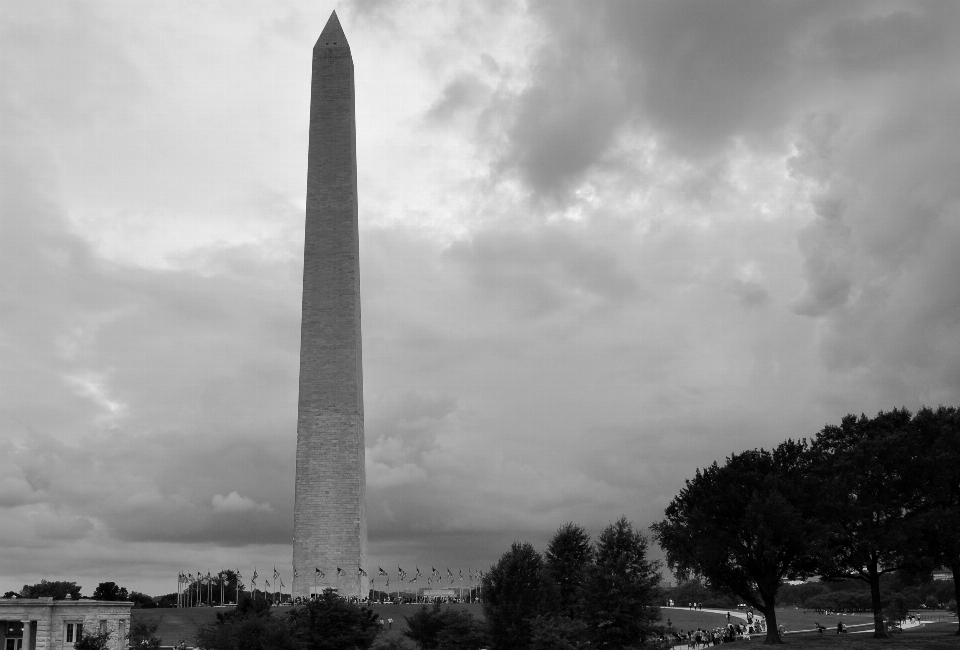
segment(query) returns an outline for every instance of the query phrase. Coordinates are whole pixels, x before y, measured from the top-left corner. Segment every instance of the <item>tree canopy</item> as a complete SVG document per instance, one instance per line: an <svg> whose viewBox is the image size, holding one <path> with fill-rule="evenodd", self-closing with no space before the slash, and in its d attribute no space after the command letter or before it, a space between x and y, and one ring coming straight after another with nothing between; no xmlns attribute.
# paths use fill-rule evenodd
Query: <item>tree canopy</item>
<svg viewBox="0 0 960 650"><path fill-rule="evenodd" d="M195 636L198 647L202 650L296 650L287 620L283 617L275 617L271 615L270 604L265 600L256 600L243 596L234 611L217 612L217 622L202 625L198 628Z"/></svg>
<svg viewBox="0 0 960 650"><path fill-rule="evenodd" d="M914 463L910 458L917 448L910 412L904 409L894 409L871 418L864 415L844 417L840 425L827 425L815 438L812 447L814 457L812 467L818 489L818 517L826 529L824 552L818 567L819 573L827 579L852 578L862 580L870 586L874 619L874 637L886 637L879 576L903 567L925 544L921 518L918 514L919 495L925 490L921 474L911 470Z"/></svg>
<svg viewBox="0 0 960 650"><path fill-rule="evenodd" d="M812 518L811 487L805 477L809 469L810 456L805 442L786 441L771 452L761 449L731 455L722 467L716 463L696 474L666 508L664 520L653 525L654 536L666 553L668 566L681 578L702 577L710 588L734 595L760 610L767 619L767 643L780 643L776 622L776 595L784 578L809 574L814 570L819 526Z"/></svg>
<svg viewBox="0 0 960 650"><path fill-rule="evenodd" d="M103 582L99 583L92 596L93 600L112 601L125 601L129 599L127 588L119 587L116 583L112 582Z"/></svg>
<svg viewBox="0 0 960 650"><path fill-rule="evenodd" d="M406 619L408 628L402 633L405 637L415 642L420 650L479 650L486 647L489 642L489 638L484 626L467 611L448 607L441 607L437 602L431 607L424 606Z"/></svg>
<svg viewBox="0 0 960 650"><path fill-rule="evenodd" d="M68 593L72 599L80 599L81 587L74 582L62 581L48 581L44 579L39 583L32 585L24 585L20 593L20 597L29 598L52 597L56 600L61 600L66 598Z"/></svg>
<svg viewBox="0 0 960 650"><path fill-rule="evenodd" d="M484 576L482 582L483 608L491 636L493 647L497 650L516 650L528 648L531 638L531 621L546 610L547 585L544 573L544 561L539 552L529 543L514 542L511 547Z"/></svg>
<svg viewBox="0 0 960 650"><path fill-rule="evenodd" d="M926 453L909 455L913 461L910 471L915 473L919 484L925 487L920 494L923 503L920 507L922 519L921 526L927 540L931 567L948 566L953 573L954 601L960 603L960 412L957 408L941 406L937 409L923 408L913 417L916 436L913 444ZM960 625L956 633L960 637Z"/></svg>
<svg viewBox="0 0 960 650"><path fill-rule="evenodd" d="M658 564L647 559L647 538L641 533L634 530L632 525L624 516L601 531L596 545L595 562L588 567L583 609L591 640L600 647L620 648L640 645L653 635L653 626L660 616L658 607L660 575Z"/></svg>
<svg viewBox="0 0 960 650"><path fill-rule="evenodd" d="M370 648L381 631L376 614L372 610L347 601L328 589L323 594L288 613L289 624L294 638L306 648L313 650L340 650L346 648L360 650Z"/></svg>
<svg viewBox="0 0 960 650"><path fill-rule="evenodd" d="M659 615L656 603L660 596L658 564L647 559L647 540L624 516L602 531L596 543L592 544L584 529L572 523L562 525L549 543L545 559L528 543L515 543L488 572L483 582L484 610L492 644L495 649L522 650L533 649L583 650L600 647L623 648L640 645L655 632L653 626Z"/></svg>
<svg viewBox="0 0 960 650"><path fill-rule="evenodd" d="M572 617L577 615L582 597L583 587L587 572L593 560L593 549L590 537L583 528L569 521L559 528L550 541L544 554L545 564L550 578L557 591L557 612L562 616Z"/></svg>

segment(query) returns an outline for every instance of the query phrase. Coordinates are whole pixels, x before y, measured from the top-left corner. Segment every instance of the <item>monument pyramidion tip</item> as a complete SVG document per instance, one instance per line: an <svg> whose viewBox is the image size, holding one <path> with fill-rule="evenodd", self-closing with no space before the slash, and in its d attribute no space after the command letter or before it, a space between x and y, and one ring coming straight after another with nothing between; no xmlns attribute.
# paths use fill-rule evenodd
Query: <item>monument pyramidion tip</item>
<svg viewBox="0 0 960 650"><path fill-rule="evenodd" d="M330 16L318 40L315 45L315 49L322 47L340 47L350 49L338 17L335 10Z"/></svg>

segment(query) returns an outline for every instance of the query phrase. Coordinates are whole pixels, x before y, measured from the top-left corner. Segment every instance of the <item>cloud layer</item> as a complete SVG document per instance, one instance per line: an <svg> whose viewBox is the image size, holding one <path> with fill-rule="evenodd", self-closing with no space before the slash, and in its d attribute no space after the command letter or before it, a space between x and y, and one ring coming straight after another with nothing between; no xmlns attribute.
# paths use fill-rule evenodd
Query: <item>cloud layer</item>
<svg viewBox="0 0 960 650"><path fill-rule="evenodd" d="M356 63L368 496L372 563L488 566L514 538L541 542L569 519L596 531L623 513L642 526L653 522L693 470L736 451L809 435L848 412L957 403L960 392L960 195L956 116L960 111L960 10L950 3L610 2L602 3L348 3L337 6ZM295 2L220 7L82 2L4 4L0 113L0 504L4 591L45 578L78 580L88 594L103 579L156 594L174 591L177 571L290 564L310 49L332 8Z"/></svg>

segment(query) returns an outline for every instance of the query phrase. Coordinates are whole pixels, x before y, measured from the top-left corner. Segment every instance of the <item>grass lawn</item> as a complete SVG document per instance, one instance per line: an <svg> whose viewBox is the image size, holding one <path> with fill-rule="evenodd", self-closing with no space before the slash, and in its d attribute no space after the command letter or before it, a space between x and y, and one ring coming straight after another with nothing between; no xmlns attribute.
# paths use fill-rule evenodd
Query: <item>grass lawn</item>
<svg viewBox="0 0 960 650"><path fill-rule="evenodd" d="M834 629L822 635L814 633L803 633L786 636L784 647L808 650L865 650L870 649L911 650L915 649L932 650L957 650L960 646L960 636L955 635L957 624L944 622L924 625L920 627L906 630L887 639L874 639L871 634L853 634L837 635Z"/></svg>
<svg viewBox="0 0 960 650"><path fill-rule="evenodd" d="M867 629L873 625L872 614L835 615L827 616L793 608L777 609L777 625L783 625L787 633L815 629L815 623L819 622L822 626L835 628L838 620L842 620L845 626L852 630ZM664 625L670 619L675 629L686 630L699 628L710 629L726 625L726 615L687 609L661 608L661 621ZM730 613L734 615L733 622L743 621L735 617L737 613L743 613L744 610L730 609Z"/></svg>
<svg viewBox="0 0 960 650"><path fill-rule="evenodd" d="M872 614L826 616L790 608L777 610L778 623L782 623L787 631L784 645L800 649L865 649L869 648L947 650L960 650L960 637L954 635L958 627L957 618L908 630L885 640L874 640L871 633L837 635L835 631L837 619L852 630L872 630ZM227 608L188 608L184 609L134 609L131 613L133 620L159 621L158 635L162 640L163 645L170 646L183 639L192 647L196 630L201 624L216 621L216 611L226 611ZM669 618L676 629L688 630L697 628L712 629L726 624L725 614L680 609L661 609L663 624ZM393 617L394 622L392 630L385 629L380 641L401 637L406 627L405 618L418 610L421 605L376 605L372 608L383 621ZM477 619L483 619L482 604L452 604L446 606L468 610ZM806 630L814 629L814 621L829 628L823 636ZM291 610L288 606L273 609L273 616L280 616ZM755 635L749 647L758 647L764 635ZM745 643L737 643L736 647L743 648Z"/></svg>
<svg viewBox="0 0 960 650"><path fill-rule="evenodd" d="M169 646L175 644L182 639L191 647L194 643L196 630L202 624L216 621L216 612L233 610L229 608L136 609L131 610L132 621L142 620L150 623L159 621L157 636L162 639L162 645ZM384 626L385 632L380 638L384 640L402 637L402 631L406 629L406 616L410 616L423 605L376 605L372 608L384 622L393 617L394 623L391 631ZM482 604L453 604L446 606L465 609L482 620ZM291 606L272 609L273 616L281 616L292 610Z"/></svg>
<svg viewBox="0 0 960 650"><path fill-rule="evenodd" d="M196 631L200 624L216 621L216 612L232 610L234 608L199 608L185 608L135 609L131 610L131 622L142 620L151 623L159 621L157 636L162 639L162 645L170 646L176 644L182 639L190 646L194 645Z"/></svg>

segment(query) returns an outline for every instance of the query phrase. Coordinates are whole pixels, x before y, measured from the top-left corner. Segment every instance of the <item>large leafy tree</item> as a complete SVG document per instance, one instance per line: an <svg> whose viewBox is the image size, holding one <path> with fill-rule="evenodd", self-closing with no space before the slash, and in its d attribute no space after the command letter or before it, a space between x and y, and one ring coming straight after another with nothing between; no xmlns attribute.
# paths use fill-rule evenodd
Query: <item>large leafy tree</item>
<svg viewBox="0 0 960 650"><path fill-rule="evenodd" d="M549 543L544 555L547 571L557 591L557 599L556 608L559 615L567 617L577 616L579 609L583 586L588 570L593 560L593 549L590 537L583 528L569 521L558 529Z"/></svg>
<svg viewBox="0 0 960 650"><path fill-rule="evenodd" d="M818 517L827 527L826 550L817 569L825 579L853 578L866 582L870 587L876 639L886 637L880 582L881 576L910 564L914 555L923 552L924 539L917 495L923 490L922 475L913 470L915 464L910 456L916 452L916 438L909 411L900 408L871 417L845 416L840 425L827 425L816 437L812 446L815 459L813 468L820 491L818 497Z"/></svg>
<svg viewBox="0 0 960 650"><path fill-rule="evenodd" d="M647 540L624 516L602 531L596 545L594 564L590 566L585 584L584 619L588 626L591 640L600 648L624 648L642 644L653 633L652 626L659 618L659 610L656 604L660 594L659 563L647 559Z"/></svg>
<svg viewBox="0 0 960 650"><path fill-rule="evenodd" d="M546 611L548 590L543 558L530 543L514 542L511 547L484 576L482 581L483 609L494 650L524 650L530 647L532 634L531 621Z"/></svg>
<svg viewBox="0 0 960 650"><path fill-rule="evenodd" d="M913 443L913 448L925 452L911 455L916 464L912 470L919 478L918 484L924 487L919 493L922 504L922 527L928 543L927 548L931 564L947 566L953 571L954 600L960 603L960 412L956 407L940 407L936 409L923 408L914 416L913 425L918 437ZM956 634L960 637L960 626Z"/></svg>
<svg viewBox="0 0 960 650"><path fill-rule="evenodd" d="M666 553L667 563L680 579L702 578L711 589L736 596L762 612L767 620L766 644L780 643L775 610L777 593L784 578L810 574L812 570L818 530L812 518L811 484L807 477L811 460L807 443L788 440L772 451L760 449L731 455L722 467L715 463L685 482L685 486L665 510L666 518L653 526L654 536Z"/></svg>

